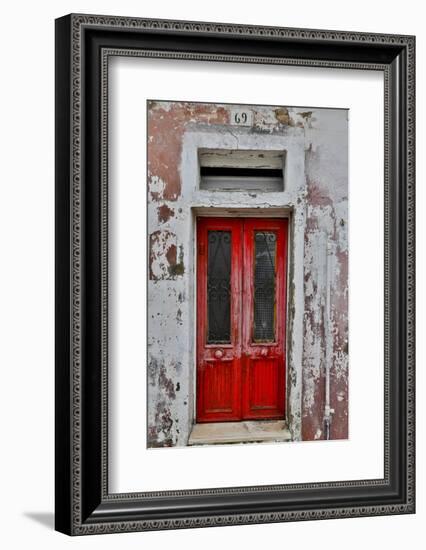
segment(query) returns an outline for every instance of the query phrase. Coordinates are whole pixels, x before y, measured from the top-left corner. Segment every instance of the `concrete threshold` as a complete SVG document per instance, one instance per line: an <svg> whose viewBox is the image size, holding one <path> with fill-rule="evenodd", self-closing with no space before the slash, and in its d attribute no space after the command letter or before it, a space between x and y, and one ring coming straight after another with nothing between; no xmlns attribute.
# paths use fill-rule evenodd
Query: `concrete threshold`
<svg viewBox="0 0 426 550"><path fill-rule="evenodd" d="M259 442L282 442L291 440L291 435L286 423L284 420L274 421L254 421L202 423L194 425L189 438L188 445L196 445Z"/></svg>

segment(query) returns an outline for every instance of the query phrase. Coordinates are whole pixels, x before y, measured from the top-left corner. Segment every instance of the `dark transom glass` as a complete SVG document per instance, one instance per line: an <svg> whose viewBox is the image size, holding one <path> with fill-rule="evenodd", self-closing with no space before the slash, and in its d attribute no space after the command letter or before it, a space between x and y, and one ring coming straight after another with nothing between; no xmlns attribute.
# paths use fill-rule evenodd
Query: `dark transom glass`
<svg viewBox="0 0 426 550"><path fill-rule="evenodd" d="M255 257L254 276L254 317L253 338L254 342L273 342L275 339L275 296L276 274L275 266L276 264L276 234L272 232L260 231L256 231L254 236L255 240L255 248L254 253Z"/></svg>
<svg viewBox="0 0 426 550"><path fill-rule="evenodd" d="M231 343L230 330L231 322L230 299L231 277L231 231L208 231L208 257L207 290L208 327L207 344L222 344Z"/></svg>

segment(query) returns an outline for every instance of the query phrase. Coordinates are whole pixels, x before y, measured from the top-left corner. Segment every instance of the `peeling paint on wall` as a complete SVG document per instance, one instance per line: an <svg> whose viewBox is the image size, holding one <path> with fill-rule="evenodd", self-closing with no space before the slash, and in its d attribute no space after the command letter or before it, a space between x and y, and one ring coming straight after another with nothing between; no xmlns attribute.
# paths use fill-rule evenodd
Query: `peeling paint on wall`
<svg viewBox="0 0 426 550"><path fill-rule="evenodd" d="M308 212L305 239L305 301L303 411L303 439L312 439L318 434L318 430L323 429L324 413L326 353L326 337L324 333L326 284L331 285L331 319L332 357L330 363L330 387L331 407L334 411L331 424L331 439L348 438L348 299L348 229L347 134L343 117L339 127L337 127L335 136L327 132L321 132L321 128L309 131L306 151L307 203ZM334 243L334 247L332 281L326 281L327 241ZM338 118L339 112L333 111L330 116Z"/></svg>
<svg viewBox="0 0 426 550"><path fill-rule="evenodd" d="M175 234L167 230L158 230L150 234L149 270L151 280L162 280L173 279L183 274L185 270L183 262L183 248L181 244L179 247L179 252L178 254L177 239Z"/></svg>
<svg viewBox="0 0 426 550"><path fill-rule="evenodd" d="M167 204L163 204L157 208L158 214L158 219L160 223L164 223L168 221L170 218L174 216L174 212L173 208L170 208Z"/></svg>
<svg viewBox="0 0 426 550"><path fill-rule="evenodd" d="M223 107L212 109L210 105L199 104L162 102L150 101L148 105L148 188L153 200L163 199L170 201L177 201L181 192L181 184L179 168L181 158L182 136L186 126L192 123L212 125L213 124L223 124L229 121L228 110Z"/></svg>

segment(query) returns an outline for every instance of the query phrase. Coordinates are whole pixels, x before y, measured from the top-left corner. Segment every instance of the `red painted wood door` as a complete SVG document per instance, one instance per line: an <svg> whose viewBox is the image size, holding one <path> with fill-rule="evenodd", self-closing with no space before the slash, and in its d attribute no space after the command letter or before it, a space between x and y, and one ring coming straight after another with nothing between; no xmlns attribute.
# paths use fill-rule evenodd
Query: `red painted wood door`
<svg viewBox="0 0 426 550"><path fill-rule="evenodd" d="M288 219L240 218L199 218L197 229L197 422L211 422L285 418L285 351L287 245Z"/></svg>

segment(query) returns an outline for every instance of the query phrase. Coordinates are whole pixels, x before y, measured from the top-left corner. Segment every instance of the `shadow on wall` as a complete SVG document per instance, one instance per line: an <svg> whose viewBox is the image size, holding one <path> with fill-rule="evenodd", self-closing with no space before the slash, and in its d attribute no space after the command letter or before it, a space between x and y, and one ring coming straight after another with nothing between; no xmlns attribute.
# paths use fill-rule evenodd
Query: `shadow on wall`
<svg viewBox="0 0 426 550"><path fill-rule="evenodd" d="M50 530L54 530L54 516L53 512L24 512L24 517L28 518L40 524L45 527L49 528Z"/></svg>

